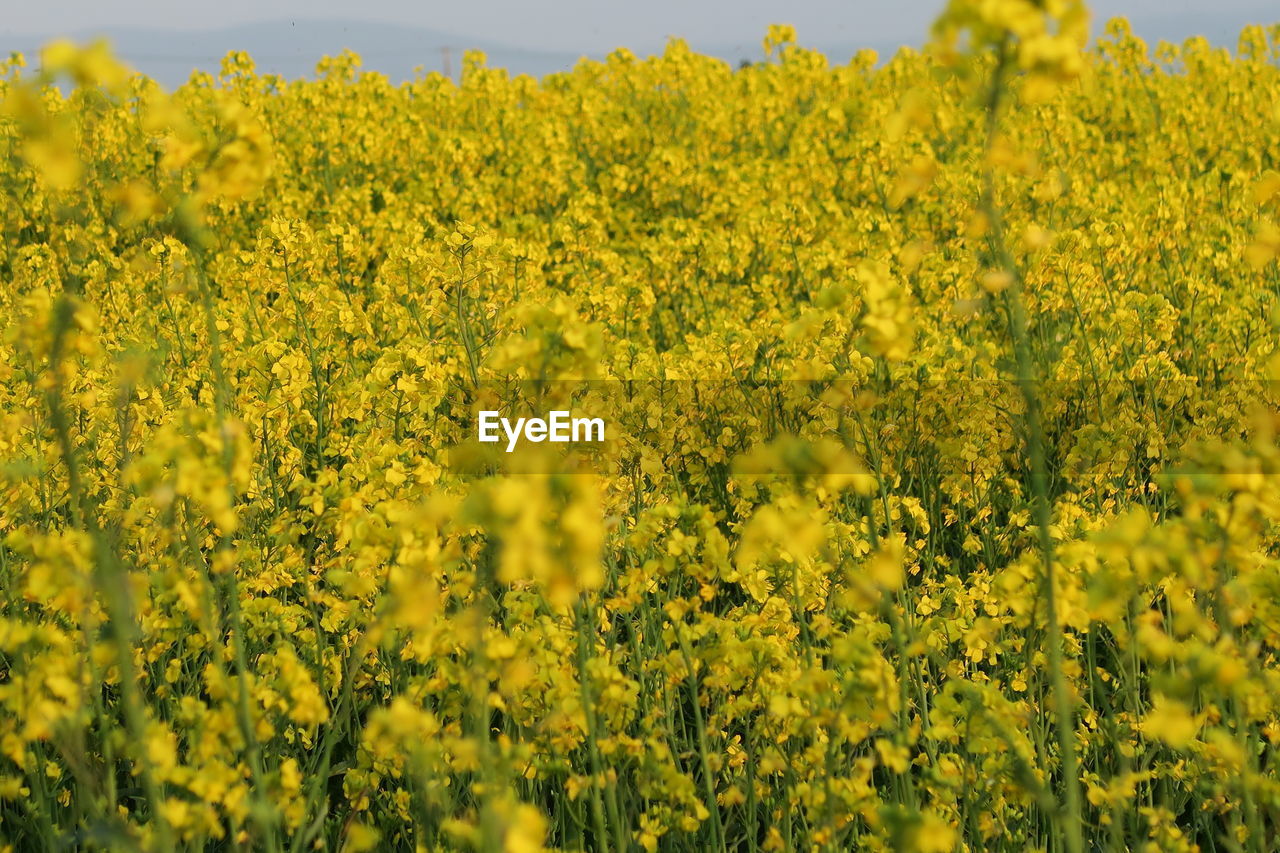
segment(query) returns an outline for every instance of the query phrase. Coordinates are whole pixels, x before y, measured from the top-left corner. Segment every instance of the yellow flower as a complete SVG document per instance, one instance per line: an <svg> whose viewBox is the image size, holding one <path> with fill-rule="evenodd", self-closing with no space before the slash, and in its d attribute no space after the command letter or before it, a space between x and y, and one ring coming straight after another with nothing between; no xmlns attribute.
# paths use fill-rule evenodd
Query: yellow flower
<svg viewBox="0 0 1280 853"><path fill-rule="evenodd" d="M1186 748L1196 736L1199 726L1189 707L1183 702L1158 694L1143 719L1142 730L1147 736L1160 740L1176 749Z"/></svg>

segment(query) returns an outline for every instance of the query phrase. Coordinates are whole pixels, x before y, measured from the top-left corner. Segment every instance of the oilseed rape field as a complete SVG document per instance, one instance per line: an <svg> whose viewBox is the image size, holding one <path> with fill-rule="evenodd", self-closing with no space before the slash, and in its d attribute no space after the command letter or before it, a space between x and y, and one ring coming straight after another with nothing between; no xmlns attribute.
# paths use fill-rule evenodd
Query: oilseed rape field
<svg viewBox="0 0 1280 853"><path fill-rule="evenodd" d="M397 85L343 53L305 82L260 75L242 53L169 93L119 64L104 46L56 43L0 72L0 850L953 851L1274 851L1280 823L1280 29L1247 28L1235 48L1142 43L1121 19L1096 24L1071 0L953 0L917 49L838 62L802 47L788 26L767 31L766 60L736 68L672 41L660 57L618 52L545 78L513 77L471 53L457 82L434 73ZM589 443L479 442L482 411L513 420L560 412L603 424Z"/></svg>

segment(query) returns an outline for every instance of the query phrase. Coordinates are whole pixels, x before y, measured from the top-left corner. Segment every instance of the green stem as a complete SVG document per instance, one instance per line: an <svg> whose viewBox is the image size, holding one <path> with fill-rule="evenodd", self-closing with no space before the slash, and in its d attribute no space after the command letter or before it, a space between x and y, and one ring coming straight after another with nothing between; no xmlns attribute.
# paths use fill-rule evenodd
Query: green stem
<svg viewBox="0 0 1280 853"><path fill-rule="evenodd" d="M143 677L134 663L134 649L139 641L128 574L100 527L96 515L92 512L81 481L77 456L64 403L63 355L67 335L74 323L75 305L70 294L75 290L69 285L55 304L49 360L51 383L45 396L62 463L67 470L72 528L87 531L93 544L94 579L107 611L114 654L117 664L124 721L130 739L137 749L144 749L147 716L139 689ZM144 792L151 805L157 847L162 850L171 848L171 829L159 808L162 798L161 790L150 770L143 751L134 757Z"/></svg>
<svg viewBox="0 0 1280 853"><path fill-rule="evenodd" d="M1056 736L1059 748L1062 787L1059 820L1063 839L1068 853L1080 853L1083 849L1083 823L1072 702L1064 670L1063 649L1065 638L1057 608L1054 552L1051 531L1051 508L1048 484L1048 472L1038 385L1029 339L1027 311L1022 297L1023 281L1017 264L1007 246L1000 208L997 201L992 170L989 165L984 168L982 208L989 221L992 247L1000 264L1013 281L1006 293L1009 333L1014 347L1018 387L1024 403L1033 504L1043 568L1043 584L1048 638L1047 651L1051 689L1054 703ZM1000 46L987 105L985 150L988 154L994 145L1010 62L1007 38Z"/></svg>

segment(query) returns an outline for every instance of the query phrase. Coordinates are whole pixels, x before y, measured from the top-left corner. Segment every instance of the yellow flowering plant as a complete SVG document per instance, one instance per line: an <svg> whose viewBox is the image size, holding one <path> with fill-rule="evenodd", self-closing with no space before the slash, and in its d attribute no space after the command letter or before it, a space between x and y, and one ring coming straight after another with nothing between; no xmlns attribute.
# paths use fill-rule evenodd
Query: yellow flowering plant
<svg viewBox="0 0 1280 853"><path fill-rule="evenodd" d="M674 39L658 57L617 52L540 80L510 74L469 53L458 81L430 73L396 85L349 54L324 59L310 82L263 76L242 53L170 92L118 64L103 45L50 44L35 74L18 58L0 66L0 497L0 849L918 850L1271 849L1280 830L1280 508L1277 394L1280 30L1250 27L1233 53L1196 39L1150 48L1117 20L1089 47L1084 5L1066 0L952 0L924 50L830 62L781 25L765 34L765 61L734 69ZM479 412L514 418L554 411L603 420L605 436L582 452L477 442Z"/></svg>

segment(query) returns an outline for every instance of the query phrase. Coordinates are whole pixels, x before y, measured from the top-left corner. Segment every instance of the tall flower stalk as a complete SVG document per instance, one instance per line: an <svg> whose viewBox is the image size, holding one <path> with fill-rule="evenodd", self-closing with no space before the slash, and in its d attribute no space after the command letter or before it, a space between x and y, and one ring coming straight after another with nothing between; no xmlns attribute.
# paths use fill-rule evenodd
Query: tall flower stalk
<svg viewBox="0 0 1280 853"><path fill-rule="evenodd" d="M1065 636L1059 612L1047 460L1039 380L1029 334L1028 313L1024 296L1025 277L1007 241L1004 213L999 201L995 168L1002 112L1009 97L1012 74L1025 71L1024 92L1034 98L1080 73L1085 13L1081 4L1040 5L1013 1L999 4L975 4L962 0L953 0L935 27L943 54L953 50L961 32L967 31L978 62L991 62L990 81L985 93L982 186L979 206L995 271L988 274L989 289L1001 303L1014 356L1015 381L1022 399L1033 514L1041 560L1041 586L1045 617L1048 670L1059 756L1060 789L1054 820L1068 853L1079 853L1084 849L1082 809L1072 693L1066 677L1064 659Z"/></svg>

